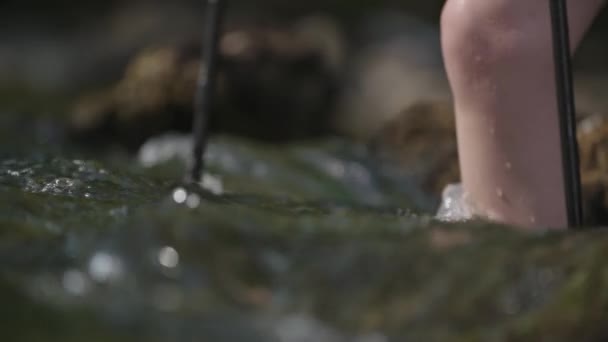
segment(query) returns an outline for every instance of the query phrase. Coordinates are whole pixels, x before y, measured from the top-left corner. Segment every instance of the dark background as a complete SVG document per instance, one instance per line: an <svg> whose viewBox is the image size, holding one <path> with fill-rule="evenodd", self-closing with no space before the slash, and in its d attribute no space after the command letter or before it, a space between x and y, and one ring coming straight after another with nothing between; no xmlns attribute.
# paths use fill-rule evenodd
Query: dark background
<svg viewBox="0 0 608 342"><path fill-rule="evenodd" d="M144 48L155 45L200 39L205 2L201 0L158 1L148 0L70 1L6 0L0 3L0 83L0 107L6 110L32 111L41 110L64 112L74 98L85 92L112 84L120 78L130 59ZM401 30L404 35L415 35L406 26L390 30L373 28L379 25L378 13L394 13L419 20L415 25L422 26L430 46L437 46L439 14L444 1L438 0L415 1L393 0L380 1L368 0L315 0L301 1L269 0L255 1L229 0L228 25L241 22L256 22L286 25L305 16L321 15L334 21L344 35L347 48L345 53L351 60L364 53L374 40L382 40L383 36L394 35ZM605 76L608 66L608 49L605 43L608 36L608 14L604 10L576 57L577 81L577 92L581 106L589 111L603 111L608 105L604 100ZM412 55L418 54L414 45ZM433 53L440 58L436 48Z"/></svg>

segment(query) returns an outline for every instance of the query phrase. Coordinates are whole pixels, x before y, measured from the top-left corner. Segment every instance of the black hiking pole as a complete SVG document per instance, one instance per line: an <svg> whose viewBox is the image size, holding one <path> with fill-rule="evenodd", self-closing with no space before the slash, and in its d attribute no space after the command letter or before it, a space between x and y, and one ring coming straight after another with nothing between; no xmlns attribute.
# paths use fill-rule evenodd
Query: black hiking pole
<svg viewBox="0 0 608 342"><path fill-rule="evenodd" d="M576 136L576 116L573 87L568 18L566 0L550 0L550 6L556 79L557 97L559 115L564 185L566 199L568 222L570 228L580 227L583 222L583 216L581 194L581 186L577 137Z"/></svg>
<svg viewBox="0 0 608 342"><path fill-rule="evenodd" d="M203 35L203 47L201 64L194 104L193 133L194 142L193 153L193 162L189 175L187 176L188 180L195 183L200 181L204 167L204 154L207 146L209 135L209 124L212 107L212 99L215 94L215 90L217 71L218 47L220 32L223 20L223 14L224 0L207 0L206 11L205 31Z"/></svg>

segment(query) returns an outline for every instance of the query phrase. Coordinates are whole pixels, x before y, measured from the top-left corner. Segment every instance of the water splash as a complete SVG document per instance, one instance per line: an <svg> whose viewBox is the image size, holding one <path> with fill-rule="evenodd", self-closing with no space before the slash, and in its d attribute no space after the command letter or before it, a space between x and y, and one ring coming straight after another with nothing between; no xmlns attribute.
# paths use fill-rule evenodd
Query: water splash
<svg viewBox="0 0 608 342"><path fill-rule="evenodd" d="M469 199L461 184L449 184L444 190L442 196L442 201L439 209L436 215L437 219L448 222L454 222L470 220L474 215L474 211Z"/></svg>

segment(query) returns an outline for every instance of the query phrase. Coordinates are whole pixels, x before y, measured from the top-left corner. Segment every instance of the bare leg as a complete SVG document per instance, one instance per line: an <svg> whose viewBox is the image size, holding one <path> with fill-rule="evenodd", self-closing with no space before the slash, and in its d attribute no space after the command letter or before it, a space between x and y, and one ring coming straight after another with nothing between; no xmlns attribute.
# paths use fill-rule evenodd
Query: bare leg
<svg viewBox="0 0 608 342"><path fill-rule="evenodd" d="M463 185L481 214L497 221L524 226L566 227L567 223L561 165L558 118L556 105L549 8L549 0L448 0L442 14L442 43L446 66L455 101L460 162ZM576 47L603 4L603 0L569 0L570 22L572 46Z"/></svg>

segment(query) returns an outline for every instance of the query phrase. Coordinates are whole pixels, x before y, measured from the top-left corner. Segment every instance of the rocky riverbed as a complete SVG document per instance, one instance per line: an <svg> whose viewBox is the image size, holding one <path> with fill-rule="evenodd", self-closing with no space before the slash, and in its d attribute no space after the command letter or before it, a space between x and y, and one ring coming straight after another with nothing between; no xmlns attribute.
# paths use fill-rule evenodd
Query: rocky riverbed
<svg viewBox="0 0 608 342"><path fill-rule="evenodd" d="M459 178L453 115L438 46L437 15L442 2L387 1L384 11L372 0L293 3L265 0L264 6L235 0L221 42L221 67L205 175L198 185L182 183L191 153L190 127L194 86L200 62L199 37L202 13L200 2L111 1L93 5L35 2L39 8L10 0L0 6L10 29L0 34L0 150L0 341L266 341L289 342L495 341L603 341L607 339L608 234L602 227L608 220L608 167L605 76L596 66L605 59L603 45L588 41L579 57L578 92L580 115L579 135L586 219L592 229L566 232L544 231L529 233L480 221L448 223L435 219L442 189Z"/></svg>
<svg viewBox="0 0 608 342"><path fill-rule="evenodd" d="M53 124L8 120L4 114L0 168L0 254L4 262L0 272L2 336L11 341L162 341L189 340L242 341L402 341L414 340L479 341L601 341L606 338L606 258L608 238L605 231L526 233L481 222L446 224L433 219L434 205L415 179L380 162L363 146L334 139L279 147L226 137L214 137L207 158L209 168L200 188L179 185L190 143L189 137L170 135L150 140L139 150L137 159L96 155L65 145ZM19 130L20 124L37 130Z"/></svg>

